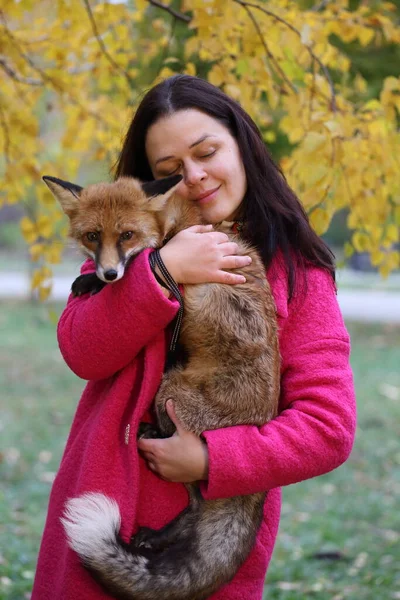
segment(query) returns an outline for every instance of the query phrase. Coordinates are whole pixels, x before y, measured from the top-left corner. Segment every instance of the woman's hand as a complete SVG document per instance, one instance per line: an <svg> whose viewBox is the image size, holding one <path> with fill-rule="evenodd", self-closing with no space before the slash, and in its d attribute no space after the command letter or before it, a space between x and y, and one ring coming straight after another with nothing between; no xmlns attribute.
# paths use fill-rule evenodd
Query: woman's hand
<svg viewBox="0 0 400 600"><path fill-rule="evenodd" d="M186 284L211 283L237 284L246 282L245 277L223 270L226 269L233 269L246 266L252 261L250 257L237 255L238 245L234 242L230 242L228 237L225 233L212 231L212 225L196 225L183 230L173 237L160 251L161 257L171 275L177 283Z"/></svg>
<svg viewBox="0 0 400 600"><path fill-rule="evenodd" d="M175 413L172 400L167 400L166 407L168 415L176 427L176 431L172 437L164 439L138 439L138 447L148 464L149 468L161 478L171 482L192 483L196 481L208 479L208 453L206 443L193 433L188 431L183 428Z"/></svg>

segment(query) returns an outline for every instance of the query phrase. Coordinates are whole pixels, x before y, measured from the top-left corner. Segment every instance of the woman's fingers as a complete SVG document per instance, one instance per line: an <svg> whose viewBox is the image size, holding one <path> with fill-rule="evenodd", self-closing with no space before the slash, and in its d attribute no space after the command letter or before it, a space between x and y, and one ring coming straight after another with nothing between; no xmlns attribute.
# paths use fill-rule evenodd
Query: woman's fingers
<svg viewBox="0 0 400 600"><path fill-rule="evenodd" d="M250 257L246 256L228 255L229 256L224 256L221 262L221 268L226 269L233 269L242 268L251 264L252 260Z"/></svg>
<svg viewBox="0 0 400 600"><path fill-rule="evenodd" d="M215 282L217 283L230 284L239 284L244 283L246 282L246 278L244 276L229 272L220 270L217 274L216 277Z"/></svg>
<svg viewBox="0 0 400 600"><path fill-rule="evenodd" d="M233 242L227 242L219 245L219 248L222 255L221 262L221 269L232 269L241 268L249 265L252 261L251 257L246 255L238 255L239 247L237 243Z"/></svg>
<svg viewBox="0 0 400 600"><path fill-rule="evenodd" d="M217 244L224 244L230 241L228 235L222 232L214 232L210 231L212 232L207 233L207 237L212 240Z"/></svg>
<svg viewBox="0 0 400 600"><path fill-rule="evenodd" d="M193 233L207 233L212 231L213 227L213 225L212 224L209 224L205 225L195 225L190 227L186 229L186 231L190 231Z"/></svg>
<svg viewBox="0 0 400 600"><path fill-rule="evenodd" d="M234 255L238 254L239 247L237 243L235 242L227 242L223 243L219 243L219 249L223 256Z"/></svg>

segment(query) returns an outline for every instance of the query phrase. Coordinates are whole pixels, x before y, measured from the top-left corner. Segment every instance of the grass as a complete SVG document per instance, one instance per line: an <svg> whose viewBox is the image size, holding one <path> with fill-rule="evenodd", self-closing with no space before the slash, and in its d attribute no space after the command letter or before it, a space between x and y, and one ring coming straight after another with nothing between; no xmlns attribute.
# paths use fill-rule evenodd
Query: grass
<svg viewBox="0 0 400 600"><path fill-rule="evenodd" d="M319 600L387 600L400 598L400 533L399 529L400 465L400 327L383 326L349 325L352 338L352 359L358 402L358 427L356 443L349 461L335 472L285 489L281 529L267 581L265 599L298 600L308 598ZM332 551L332 559L317 559L316 555Z"/></svg>
<svg viewBox="0 0 400 600"><path fill-rule="evenodd" d="M400 539L399 526L400 468L400 327L349 325L354 347L352 356L359 406L359 424L356 444L350 460L338 470L325 476L285 488L280 534L268 575L265 598L278 600L342 600L390 600L400 598ZM0 352L2 475L3 486L0 495L0 536L3 541L0 557L0 600L23 600L29 598L50 488L66 439L73 414L84 383L68 371L57 349L54 321L49 318L49 308L45 306L2 302L0 314L0 328L2 332L2 348ZM60 313L60 306L54 306L55 313Z"/></svg>

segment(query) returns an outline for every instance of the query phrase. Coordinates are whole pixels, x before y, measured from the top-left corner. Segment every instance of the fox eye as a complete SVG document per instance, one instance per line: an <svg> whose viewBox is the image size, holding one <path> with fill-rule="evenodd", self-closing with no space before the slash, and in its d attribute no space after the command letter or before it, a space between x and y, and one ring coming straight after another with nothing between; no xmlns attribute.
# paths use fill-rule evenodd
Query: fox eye
<svg viewBox="0 0 400 600"><path fill-rule="evenodd" d="M132 231L128 231L126 232L125 232L120 235L120 239L124 241L132 239L133 233Z"/></svg>
<svg viewBox="0 0 400 600"><path fill-rule="evenodd" d="M86 238L87 238L89 242L93 242L98 241L99 237L99 234L96 232L89 232L86 234Z"/></svg>

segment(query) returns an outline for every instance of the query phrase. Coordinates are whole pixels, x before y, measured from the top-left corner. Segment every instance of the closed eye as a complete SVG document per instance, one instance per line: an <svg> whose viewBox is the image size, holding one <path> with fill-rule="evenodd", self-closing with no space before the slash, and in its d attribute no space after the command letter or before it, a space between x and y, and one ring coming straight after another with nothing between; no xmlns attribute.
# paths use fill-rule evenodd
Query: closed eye
<svg viewBox="0 0 400 600"><path fill-rule="evenodd" d="M207 158L213 156L216 152L216 150L213 150L213 151L207 154L199 156L201 157L199 158Z"/></svg>
<svg viewBox="0 0 400 600"><path fill-rule="evenodd" d="M162 177L167 177L177 173L181 168L181 164L174 169L174 170L167 172L160 172L159 176ZM198 156L199 159L204 159L211 158L217 151L217 149L215 149L205 154L201 155Z"/></svg>
<svg viewBox="0 0 400 600"><path fill-rule="evenodd" d="M159 176L162 177L166 177L170 176L174 174L177 174L178 172L181 168L181 166L177 166L173 171L165 172L160 172Z"/></svg>

